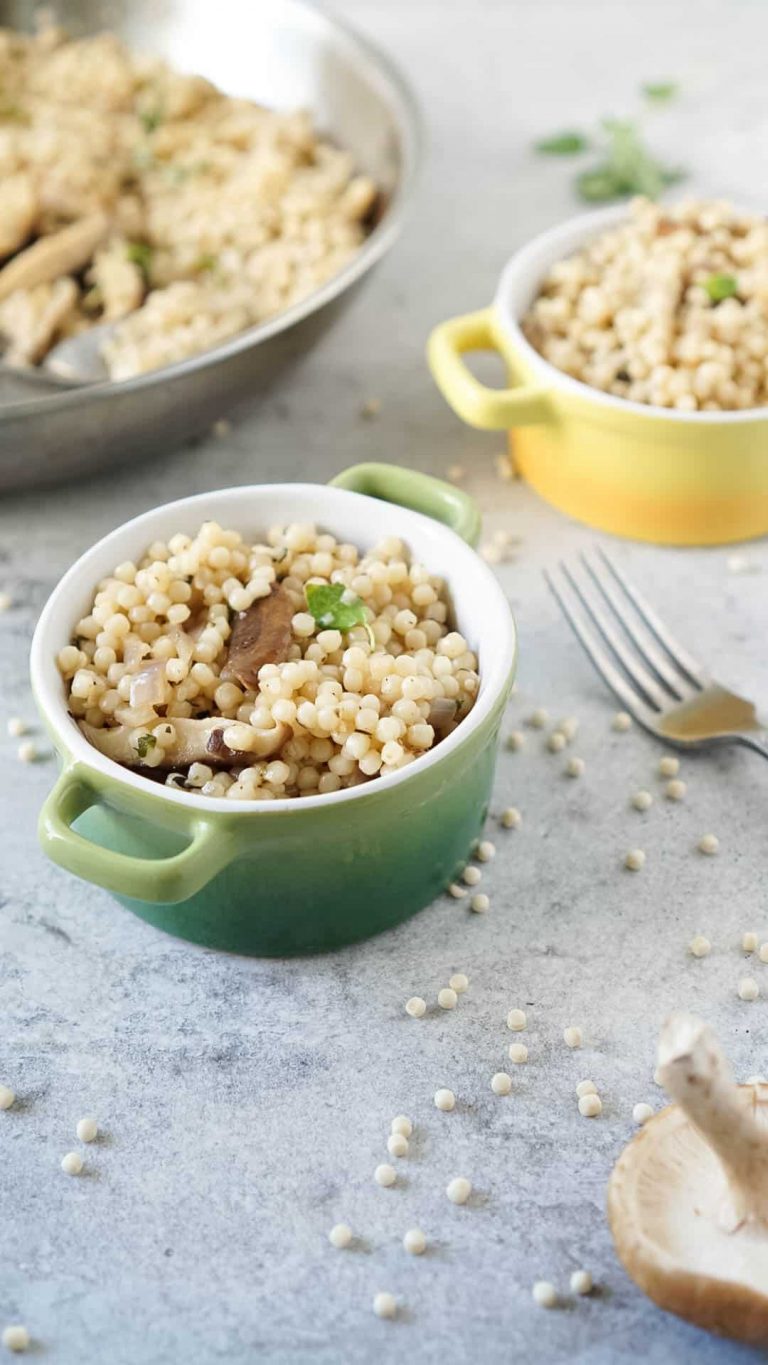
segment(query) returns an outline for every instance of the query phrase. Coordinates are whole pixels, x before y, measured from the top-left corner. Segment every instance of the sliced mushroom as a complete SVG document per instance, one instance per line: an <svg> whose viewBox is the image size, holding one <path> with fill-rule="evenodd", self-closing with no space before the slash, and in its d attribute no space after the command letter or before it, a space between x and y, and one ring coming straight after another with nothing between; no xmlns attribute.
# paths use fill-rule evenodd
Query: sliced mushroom
<svg viewBox="0 0 768 1365"><path fill-rule="evenodd" d="M230 723L219 716L206 719L170 718L176 734L176 743L164 750L163 761L155 766L161 769L185 768L195 762L209 763L219 767L247 766L257 760L272 756L290 736L290 728L281 723L268 731L259 731L257 744L247 752L233 751L224 744L223 734ZM133 730L127 726L97 728L80 721L80 727L86 739L102 753L123 766L139 768L144 766L131 740Z"/></svg>
<svg viewBox="0 0 768 1365"><path fill-rule="evenodd" d="M96 212L56 232L41 238L16 256L0 271L0 301L18 290L26 290L78 271L88 263L95 249L106 235L109 226L106 214Z"/></svg>
<svg viewBox="0 0 768 1365"><path fill-rule="evenodd" d="M288 590L277 584L267 596L259 599L236 617L231 633L227 660L221 672L221 679L240 683L244 687L254 690L258 687L258 671L264 664L280 662L285 659L292 637L291 622L296 610Z"/></svg>
<svg viewBox="0 0 768 1365"><path fill-rule="evenodd" d="M664 1024L659 1045L659 1071L663 1085L677 1101L650 1120L622 1153L612 1173L608 1193L608 1216L618 1254L631 1277L659 1306L713 1332L747 1342L768 1344L768 1083L734 1084L716 1038L702 1021L690 1015L675 1014Z"/></svg>

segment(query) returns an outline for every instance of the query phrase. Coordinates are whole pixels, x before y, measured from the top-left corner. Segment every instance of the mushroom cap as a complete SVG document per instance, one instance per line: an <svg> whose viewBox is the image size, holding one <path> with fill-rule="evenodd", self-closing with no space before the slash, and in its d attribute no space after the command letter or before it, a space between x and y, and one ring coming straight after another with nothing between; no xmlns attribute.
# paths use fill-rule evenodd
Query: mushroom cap
<svg viewBox="0 0 768 1365"><path fill-rule="evenodd" d="M660 1307L710 1331L753 1344L768 1344L768 1226L750 1220L729 1231L722 1215L728 1201L726 1178L719 1160L679 1105L673 1104L656 1114L628 1144L614 1167L608 1186L608 1219L619 1258L632 1279ZM737 1086L738 1099L765 1127L768 1142L768 1084Z"/></svg>

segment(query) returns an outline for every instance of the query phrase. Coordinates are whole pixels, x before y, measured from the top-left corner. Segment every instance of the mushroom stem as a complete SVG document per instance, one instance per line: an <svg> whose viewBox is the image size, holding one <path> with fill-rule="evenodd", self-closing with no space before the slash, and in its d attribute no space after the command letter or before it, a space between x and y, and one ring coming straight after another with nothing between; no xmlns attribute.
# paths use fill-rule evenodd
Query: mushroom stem
<svg viewBox="0 0 768 1365"><path fill-rule="evenodd" d="M733 1232L747 1220L768 1224L768 1130L755 1118L754 1105L746 1108L743 1089L734 1084L725 1056L711 1030L696 1016L675 1012L666 1022L661 1033L658 1051L658 1068L662 1084L679 1104L721 1163L727 1182L731 1205L725 1212L725 1225Z"/></svg>

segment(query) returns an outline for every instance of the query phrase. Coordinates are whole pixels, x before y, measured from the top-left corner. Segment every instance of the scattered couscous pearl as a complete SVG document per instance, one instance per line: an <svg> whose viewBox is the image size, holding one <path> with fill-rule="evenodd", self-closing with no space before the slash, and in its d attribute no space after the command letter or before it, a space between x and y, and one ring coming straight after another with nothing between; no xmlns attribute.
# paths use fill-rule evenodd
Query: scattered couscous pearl
<svg viewBox="0 0 768 1365"><path fill-rule="evenodd" d="M577 756L573 756L568 759L565 768L566 775L572 778L579 778L584 774L585 768L584 760Z"/></svg>
<svg viewBox="0 0 768 1365"><path fill-rule="evenodd" d="M8 1350L12 1352L19 1353L26 1351L30 1344L30 1339L28 1331L22 1324L11 1324L4 1328L2 1334L2 1345Z"/></svg>
<svg viewBox="0 0 768 1365"><path fill-rule="evenodd" d="M480 842L476 850L476 856L479 861L484 862L491 861L496 855L496 848L492 841L485 840Z"/></svg>
<svg viewBox="0 0 768 1365"><path fill-rule="evenodd" d="M455 993L460 994L464 993L468 989L469 983L469 979L462 973L458 973L451 976L449 982L449 986Z"/></svg>
<svg viewBox="0 0 768 1365"><path fill-rule="evenodd" d="M579 721L574 717L568 717L559 722L556 728L565 738L568 743L574 739L579 728Z"/></svg>
<svg viewBox="0 0 768 1365"><path fill-rule="evenodd" d="M391 1121L390 1130L393 1134L398 1133L410 1139L413 1131L413 1125L410 1119L404 1115L398 1115Z"/></svg>
<svg viewBox="0 0 768 1365"><path fill-rule="evenodd" d="M373 1310L376 1315L381 1318L392 1318L396 1316L397 1310L397 1302L395 1296L388 1292L382 1291L375 1295L373 1301Z"/></svg>
<svg viewBox="0 0 768 1365"><path fill-rule="evenodd" d="M633 1107L632 1114L633 1121L639 1125L643 1125L653 1116L654 1112L653 1108L649 1104L640 1102Z"/></svg>
<svg viewBox="0 0 768 1365"><path fill-rule="evenodd" d="M689 951L694 957L701 958L710 954L712 946L710 941L704 935L696 935L691 941L689 945Z"/></svg>
<svg viewBox="0 0 768 1365"><path fill-rule="evenodd" d="M663 1088L663 1081L661 1076L660 1069L657 1067L654 1071L653 1076L653 1080L656 1085Z"/></svg>
<svg viewBox="0 0 768 1365"><path fill-rule="evenodd" d="M525 746L525 737L524 733L518 730L514 730L507 736L506 743L506 747L513 751L519 751Z"/></svg>
<svg viewBox="0 0 768 1365"><path fill-rule="evenodd" d="M79 1120L76 1126L76 1135L79 1140L86 1143L94 1141L98 1133L98 1125L94 1118L89 1116Z"/></svg>
<svg viewBox="0 0 768 1365"><path fill-rule="evenodd" d="M16 1096L14 1091L4 1085L0 1085L0 1110L7 1110L14 1104Z"/></svg>
<svg viewBox="0 0 768 1365"><path fill-rule="evenodd" d="M591 1118L599 1116L602 1111L602 1103L597 1093L590 1092L579 1097L578 1102L578 1107L580 1114L584 1117Z"/></svg>
<svg viewBox="0 0 768 1365"><path fill-rule="evenodd" d="M402 1133L391 1133L387 1140L387 1149L389 1154L394 1157L402 1157L408 1154L409 1146L408 1140Z"/></svg>
<svg viewBox="0 0 768 1365"><path fill-rule="evenodd" d="M528 1062L528 1049L525 1044L516 1042L509 1045L508 1051L508 1055L511 1061L516 1064L522 1064Z"/></svg>
<svg viewBox="0 0 768 1365"><path fill-rule="evenodd" d="M751 1002L757 999L760 993L759 985L751 978L744 978L739 982L738 991L739 998L744 1001Z"/></svg>
<svg viewBox="0 0 768 1365"><path fill-rule="evenodd" d="M385 1162L376 1167L374 1174L374 1179L377 1184L382 1187L387 1187L391 1186L395 1183L397 1178L396 1173L393 1167Z"/></svg>
<svg viewBox="0 0 768 1365"><path fill-rule="evenodd" d="M451 883L448 888L448 894L454 898L458 899L466 897L468 893L466 888L457 883Z"/></svg>
<svg viewBox="0 0 768 1365"><path fill-rule="evenodd" d="M633 726L632 718L627 712L621 711L615 714L612 721L612 729L617 732L626 732Z"/></svg>
<svg viewBox="0 0 768 1365"><path fill-rule="evenodd" d="M503 547L493 542L483 542L478 549L481 557L486 563L493 564L501 563L504 556Z"/></svg>
<svg viewBox="0 0 768 1365"><path fill-rule="evenodd" d="M504 1072L499 1072L494 1074L491 1080L491 1086L493 1093L499 1096L506 1096L511 1092L512 1086L512 1080L508 1073Z"/></svg>
<svg viewBox="0 0 768 1365"><path fill-rule="evenodd" d="M477 893L472 899L470 903L471 910L476 913L486 913L490 906L490 900L486 893Z"/></svg>
<svg viewBox="0 0 768 1365"><path fill-rule="evenodd" d="M640 849L634 849L627 852L625 856L624 863L625 868L632 871L638 871L644 866L646 859L646 855L644 851Z"/></svg>
<svg viewBox="0 0 768 1365"><path fill-rule="evenodd" d="M444 987L438 993L437 998L437 1002L440 1007L445 1010L451 1010L455 1008L457 1003L458 997L456 991L449 987Z"/></svg>
<svg viewBox="0 0 768 1365"><path fill-rule="evenodd" d="M742 937L741 946L743 951L748 954L752 953L757 949L759 940L757 934L753 932L745 932Z"/></svg>
<svg viewBox="0 0 768 1365"><path fill-rule="evenodd" d="M557 1294L554 1286L550 1282L540 1281L534 1284L532 1288L532 1297L537 1305L544 1308L552 1308L556 1306L557 1302Z"/></svg>
<svg viewBox="0 0 768 1365"><path fill-rule="evenodd" d="M581 1047L582 1043L582 1029L576 1026L569 1026L564 1029L563 1034L563 1038L567 1046L573 1049Z"/></svg>
<svg viewBox="0 0 768 1365"><path fill-rule="evenodd" d="M19 737L25 734L27 727L24 721L18 717L11 717L7 723L7 732L10 737Z"/></svg>
<svg viewBox="0 0 768 1365"><path fill-rule="evenodd" d="M658 766L658 771L660 776L668 778L672 778L678 775L680 767L680 762L678 758L670 755L665 755L660 760Z"/></svg>
<svg viewBox="0 0 768 1365"><path fill-rule="evenodd" d="M590 1272L582 1269L575 1271L571 1274L569 1283L572 1292L578 1295L584 1296L590 1294L593 1288L593 1278Z"/></svg>
<svg viewBox="0 0 768 1365"><path fill-rule="evenodd" d="M446 474L447 479L452 482L459 482L466 477L466 471L465 467L459 464L454 464L448 467Z"/></svg>
<svg viewBox="0 0 768 1365"><path fill-rule="evenodd" d="M454 1093L450 1089L442 1088L437 1090L434 1096L434 1103L437 1108L444 1112L449 1112L453 1110L456 1102Z"/></svg>
<svg viewBox="0 0 768 1365"><path fill-rule="evenodd" d="M566 746L567 741L564 735L558 731L554 731L549 737L547 741L547 747L550 752L557 753L562 751Z"/></svg>
<svg viewBox="0 0 768 1365"><path fill-rule="evenodd" d="M587 1079L578 1083L576 1087L576 1094L579 1099L588 1094L597 1094L597 1087L593 1081Z"/></svg>
<svg viewBox="0 0 768 1365"><path fill-rule="evenodd" d="M507 1026L510 1030L517 1031L521 1031L526 1028L527 1020L525 1012L521 1009L517 1008L512 1008L507 1015Z"/></svg>
<svg viewBox="0 0 768 1365"><path fill-rule="evenodd" d="M26 740L20 744L17 751L17 755L20 761L27 763L32 763L37 759L38 755L37 745L31 740Z"/></svg>
<svg viewBox="0 0 768 1365"><path fill-rule="evenodd" d="M62 1159L60 1164L62 1171L69 1175L78 1175L82 1172L83 1166L83 1161L78 1152L68 1152Z"/></svg>
<svg viewBox="0 0 768 1365"><path fill-rule="evenodd" d="M679 779L670 779L665 786L665 795L669 800L680 801L684 799L687 791L687 787L685 782Z"/></svg>
<svg viewBox="0 0 768 1365"><path fill-rule="evenodd" d="M643 812L647 811L653 803L653 799L652 794L644 790L640 790L632 796L632 804L636 810Z"/></svg>
<svg viewBox="0 0 768 1365"><path fill-rule="evenodd" d="M415 996L410 998L406 1001L405 1008L406 1013L411 1017L416 1018L420 1018L425 1014L427 1007L425 1000L420 997Z"/></svg>
<svg viewBox="0 0 768 1365"><path fill-rule="evenodd" d="M699 839L698 849L702 854L709 855L714 855L718 852L719 846L719 839L713 834L706 834Z"/></svg>
<svg viewBox="0 0 768 1365"><path fill-rule="evenodd" d="M346 1224L340 1223L333 1226L328 1234L328 1239L332 1246L339 1249L347 1248L351 1243L353 1236L352 1229Z"/></svg>
<svg viewBox="0 0 768 1365"><path fill-rule="evenodd" d="M538 729L543 729L548 722L549 718L548 712L543 708L537 708L528 716L526 722L530 727Z"/></svg>
<svg viewBox="0 0 768 1365"><path fill-rule="evenodd" d="M758 956L760 961L764 963L768 962L768 943L763 943L759 949Z"/></svg>
<svg viewBox="0 0 768 1365"><path fill-rule="evenodd" d="M451 1180L446 1188L446 1193L449 1200L455 1204L462 1204L466 1203L472 1191L472 1186L470 1181L462 1177L456 1177Z"/></svg>
<svg viewBox="0 0 768 1365"><path fill-rule="evenodd" d="M425 1251L427 1244L425 1235L419 1227L407 1230L403 1238L403 1244L404 1248L409 1254L416 1255L420 1255Z"/></svg>
<svg viewBox="0 0 768 1365"><path fill-rule="evenodd" d="M4 591L0 592L0 612L4 612L10 608L12 604L12 599L10 594Z"/></svg>
<svg viewBox="0 0 768 1365"><path fill-rule="evenodd" d="M508 829L520 827L522 817L518 809L514 807L508 807L503 810L499 818L502 826Z"/></svg>
<svg viewBox="0 0 768 1365"><path fill-rule="evenodd" d="M469 864L462 872L462 879L467 886L476 886L482 879L482 873L480 869Z"/></svg>

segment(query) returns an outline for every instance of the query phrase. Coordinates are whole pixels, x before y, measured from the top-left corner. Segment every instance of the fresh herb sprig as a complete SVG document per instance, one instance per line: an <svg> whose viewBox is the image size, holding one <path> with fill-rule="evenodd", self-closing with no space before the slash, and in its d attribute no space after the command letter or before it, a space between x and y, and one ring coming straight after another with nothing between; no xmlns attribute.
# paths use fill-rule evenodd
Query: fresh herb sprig
<svg viewBox="0 0 768 1365"><path fill-rule="evenodd" d="M602 125L605 137L605 159L600 164L581 173L576 180L577 191L582 199L592 203L607 202L638 194L656 200L666 187L682 178L682 172L666 167L656 159L645 145L636 124L632 120L605 119Z"/></svg>
<svg viewBox="0 0 768 1365"><path fill-rule="evenodd" d="M341 584L320 584L308 583L305 587L305 594L309 612L323 629L336 629L342 632L346 632L356 625L361 625L365 628L372 648L375 648L375 637L367 620L365 604L348 588Z"/></svg>

